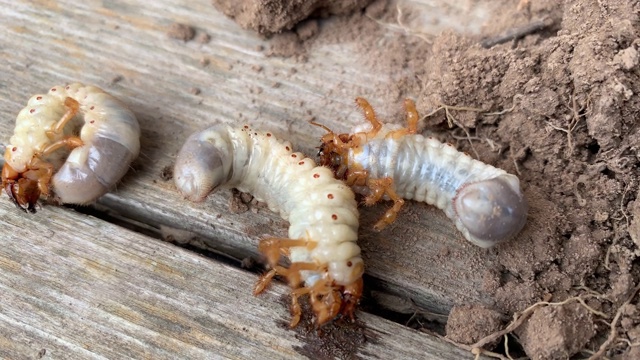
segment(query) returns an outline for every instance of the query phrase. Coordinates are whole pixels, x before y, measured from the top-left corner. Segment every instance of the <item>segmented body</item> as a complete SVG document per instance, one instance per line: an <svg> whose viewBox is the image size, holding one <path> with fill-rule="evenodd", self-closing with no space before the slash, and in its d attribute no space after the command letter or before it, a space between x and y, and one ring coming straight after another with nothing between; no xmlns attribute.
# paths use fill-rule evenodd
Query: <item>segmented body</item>
<svg viewBox="0 0 640 360"><path fill-rule="evenodd" d="M526 220L526 204L520 190L519 181L516 176L472 158L468 155L458 151L450 144L442 143L435 139L417 134L403 136L397 139L389 135L402 127L383 124L382 128L376 135L358 148L349 150L348 159L349 167L365 169L372 178L392 178L397 194L404 199L420 201L433 205L444 211L447 216L454 221L456 226L468 240L482 247L490 247L503 240L513 237L522 229ZM482 211L481 215L469 208L487 207L486 211ZM367 193L367 189L360 187L358 191Z"/></svg>
<svg viewBox="0 0 640 360"><path fill-rule="evenodd" d="M49 196L49 187L61 203L83 204L91 202L105 193L118 182L127 171L131 162L137 157L140 147L140 129L134 114L115 98L96 87L76 83L66 86L52 87L47 94L33 96L17 117L15 130L5 153L5 167L3 171L3 186L9 195L18 205L32 208L40 193L32 194L33 182L38 182L42 193Z"/></svg>
<svg viewBox="0 0 640 360"><path fill-rule="evenodd" d="M293 293L294 318L292 326L296 324L299 317L297 296L309 293L319 324L329 321L338 313L351 315L360 295L364 268L357 243L358 219L357 203L350 188L334 178L331 169L316 165L314 161L297 152L292 152L289 142L280 142L270 133L252 131L248 126L238 129L220 125L193 134L186 142L178 155L175 166L174 177L178 190L189 200L202 201L210 193L219 188L236 188L241 191L251 193L257 200L266 202L271 210L279 213L290 222L289 239L267 239L262 241L261 247L275 271L259 284L256 292L260 292L274 274L284 275L295 289L304 283L302 290L298 289ZM288 250L291 267L287 270L277 265L280 253Z"/></svg>
<svg viewBox="0 0 640 360"><path fill-rule="evenodd" d="M369 123L357 127L349 134L336 135L331 133L324 138L325 148L328 144L330 149L324 149L334 155L324 154L323 164L333 166L341 177L348 180L350 173L360 173L367 181L352 181L357 192L371 194L371 179L389 179L390 189L383 189L400 198L426 202L443 210L467 239L478 246L489 247L515 236L525 226L528 207L520 188L519 180L516 176L472 158L468 155L458 151L450 144L444 144L435 139L416 134L417 113L413 102L407 101L409 128L379 123L372 110L364 99L358 99L358 103L364 109ZM393 212L386 223L391 223L396 216Z"/></svg>

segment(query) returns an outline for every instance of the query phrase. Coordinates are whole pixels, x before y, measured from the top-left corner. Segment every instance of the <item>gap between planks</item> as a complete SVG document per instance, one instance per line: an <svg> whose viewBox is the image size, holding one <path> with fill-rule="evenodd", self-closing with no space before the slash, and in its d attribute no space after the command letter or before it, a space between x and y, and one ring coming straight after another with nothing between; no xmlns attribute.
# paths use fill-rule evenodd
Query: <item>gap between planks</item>
<svg viewBox="0 0 640 360"><path fill-rule="evenodd" d="M174 246L66 208L46 206L33 215L20 212L7 200L0 203L0 244L0 358L35 357L45 349L45 358L210 358L214 356L242 359L279 358L285 359L304 358L293 349L303 345L294 332L277 324L289 318L288 310L278 299L288 292L287 287L277 284L258 297L251 295L256 276ZM372 315L359 312L358 317L377 337L362 348L359 355L365 358L417 358L450 359L473 358L470 354L430 335L420 333Z"/></svg>

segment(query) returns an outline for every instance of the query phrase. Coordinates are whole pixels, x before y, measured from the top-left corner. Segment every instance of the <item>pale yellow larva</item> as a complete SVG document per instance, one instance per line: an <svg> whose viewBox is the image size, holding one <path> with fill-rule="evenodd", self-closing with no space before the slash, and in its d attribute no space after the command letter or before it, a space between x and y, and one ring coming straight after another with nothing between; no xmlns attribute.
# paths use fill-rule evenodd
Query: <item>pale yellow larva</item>
<svg viewBox="0 0 640 360"><path fill-rule="evenodd" d="M76 204L90 203L104 194L119 181L127 171L131 162L137 157L140 147L140 128L135 116L123 103L96 87L75 83L65 86L55 86L46 94L33 96L26 107L17 115L14 134L6 148L2 173L2 186L13 202L23 210L35 212L35 205L40 196L54 197L58 202Z"/></svg>
<svg viewBox="0 0 640 360"><path fill-rule="evenodd" d="M212 192L220 188L236 188L241 191L251 193L257 200L266 202L271 210L279 213L290 222L289 239L270 238L261 240L260 250L266 257L272 269L259 280L254 291L259 294L276 274L287 278L292 289L292 327L300 320L301 309L298 303L298 297L309 294L318 325L331 320L339 314L352 316L362 292L362 278L364 267L356 241L359 222L357 206L353 192L340 181L335 179L330 168L315 165L314 161L297 152L292 152L290 143L278 141L271 133L253 131L247 126L238 129L220 125L196 133L188 138L177 156L173 178L180 193L191 201L202 201ZM290 268L285 268L277 264L282 250L289 254Z"/></svg>
<svg viewBox="0 0 640 360"><path fill-rule="evenodd" d="M385 197L394 201L394 205L375 226L378 231L393 222L405 199L413 199L437 206L452 220L467 240L480 247L487 248L512 238L521 231L526 222L528 206L520 188L519 180L516 176L472 158L468 155L458 151L451 145L417 134L418 115L412 100L406 100L408 127L385 124L378 121L372 108L366 100L357 97L356 102L363 110L368 123L358 126L350 134L336 134L325 128L329 132L322 139L323 144L319 153L321 164L332 167L337 177L343 179L359 193L368 194L364 201L370 205Z"/></svg>

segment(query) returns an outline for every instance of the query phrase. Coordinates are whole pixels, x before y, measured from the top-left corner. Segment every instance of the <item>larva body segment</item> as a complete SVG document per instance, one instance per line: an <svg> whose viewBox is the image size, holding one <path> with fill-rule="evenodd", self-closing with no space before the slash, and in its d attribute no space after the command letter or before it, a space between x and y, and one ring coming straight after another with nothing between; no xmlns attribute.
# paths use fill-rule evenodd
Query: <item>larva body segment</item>
<svg viewBox="0 0 640 360"><path fill-rule="evenodd" d="M5 153L5 163L2 174L3 188L18 207L33 212L39 196L55 196L60 203L87 204L104 194L119 181L127 171L131 162L137 157L140 147L140 129L134 114L115 98L96 87L75 83L51 88L48 94L33 96L17 117L15 130Z"/></svg>
<svg viewBox="0 0 640 360"><path fill-rule="evenodd" d="M309 294L318 324L323 324L339 314L352 316L362 292L362 276L364 267L357 244L358 212L353 192L340 181L336 180L329 168L316 166L314 161L297 152L292 152L290 143L278 141L272 134L253 131L248 126L238 129L219 125L194 134L188 138L177 157L174 172L174 177L177 188L188 200L203 201L208 194L220 188L236 188L241 191L251 193L257 200L266 202L271 210L280 213L282 217L290 222L288 239L270 238L261 240L260 249L273 269L257 283L255 293L261 292L275 275L281 275L287 278L292 288L292 327L297 324L301 311L297 300L299 296ZM291 265L288 269L277 265L282 252L288 253Z"/></svg>
<svg viewBox="0 0 640 360"><path fill-rule="evenodd" d="M521 192L518 178L502 170L476 160L464 153L457 151L453 146L416 134L417 114L414 103L407 101L409 127L383 124L378 121L369 104L363 99L357 99L358 104L364 109L369 123L355 128L352 133L336 135L331 132L323 137L323 146L321 150L321 163L333 167L338 177L343 178L359 192L368 195L365 201L370 204L380 199L383 195L395 201L394 207L375 225L379 230L392 222L403 203L402 198L426 202L443 210L467 239L478 246L487 248L513 237L525 226L528 206Z"/></svg>

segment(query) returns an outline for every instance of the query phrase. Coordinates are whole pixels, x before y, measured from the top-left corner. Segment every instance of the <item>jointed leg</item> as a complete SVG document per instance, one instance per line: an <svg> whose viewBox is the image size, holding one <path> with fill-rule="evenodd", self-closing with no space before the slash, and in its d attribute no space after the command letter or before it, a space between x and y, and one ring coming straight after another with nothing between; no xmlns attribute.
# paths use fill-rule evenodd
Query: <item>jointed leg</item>
<svg viewBox="0 0 640 360"><path fill-rule="evenodd" d="M61 134L64 128L69 121L75 117L79 110L80 105L75 99L68 97L64 100L64 104L67 110L60 120L56 124L51 130L47 131L47 135L49 138L53 138L57 135Z"/></svg>
<svg viewBox="0 0 640 360"><path fill-rule="evenodd" d="M295 327L299 322L301 315L301 308L299 304L298 298L309 293L311 303L316 319L317 325L321 325L336 317L340 311L342 300L338 291L332 287L332 284L326 280L319 280L310 288L304 287L293 290L291 294L292 300L291 310L292 318L290 326Z"/></svg>
<svg viewBox="0 0 640 360"><path fill-rule="evenodd" d="M81 146L85 143L77 136L69 136L54 142L49 145L38 155L42 157L52 153L63 147L67 147L71 149Z"/></svg>
<svg viewBox="0 0 640 360"><path fill-rule="evenodd" d="M353 170L353 169L349 171L345 180L348 186L365 186L367 182L368 174L369 173L365 170Z"/></svg>
<svg viewBox="0 0 640 360"><path fill-rule="evenodd" d="M290 247L305 247L309 250L313 250L318 243L312 241L301 239L278 238L272 237L274 238L266 238L260 241L258 249L266 257L269 264L273 267L277 264L283 251L287 251Z"/></svg>
<svg viewBox="0 0 640 360"><path fill-rule="evenodd" d="M419 120L417 111L413 100L407 99L404 102L406 114L407 128L402 129L391 132L387 134L387 137L397 139L410 134L416 134L417 130L418 120Z"/></svg>
<svg viewBox="0 0 640 360"><path fill-rule="evenodd" d="M414 100L406 99L404 103L406 112L406 118L408 126L407 130L409 134L417 134L417 127L419 118L415 104Z"/></svg>
<svg viewBox="0 0 640 360"><path fill-rule="evenodd" d="M368 101L363 98L359 97L356 100L356 104L363 110L365 117L371 124L372 128L367 134L367 138L374 137L377 133L382 127L382 123L378 120L373 108Z"/></svg>
<svg viewBox="0 0 640 360"><path fill-rule="evenodd" d="M371 179L367 180L367 185L372 192L365 199L365 203L368 207L379 201L386 194L394 203L393 207L387 210L387 211L383 216L374 226L374 230L379 231L388 225L394 222L399 212L404 204L404 200L398 196L394 189L393 183L393 179L389 178L384 178L380 179Z"/></svg>
<svg viewBox="0 0 640 360"><path fill-rule="evenodd" d="M36 182L39 190L42 195L48 196L49 192L49 184L54 170L53 165L47 162L42 160L38 157L34 156L31 160L28 166L28 170L22 174L22 178L27 179L30 181Z"/></svg>
<svg viewBox="0 0 640 360"><path fill-rule="evenodd" d="M300 263L296 262L296 263L291 264L289 268L277 265L272 267L272 269L260 277L254 288L254 296L265 290L272 280L274 276L278 275L285 277L292 288L297 288L302 281L300 272L305 270L319 272L323 272L327 270L322 267L314 263Z"/></svg>

